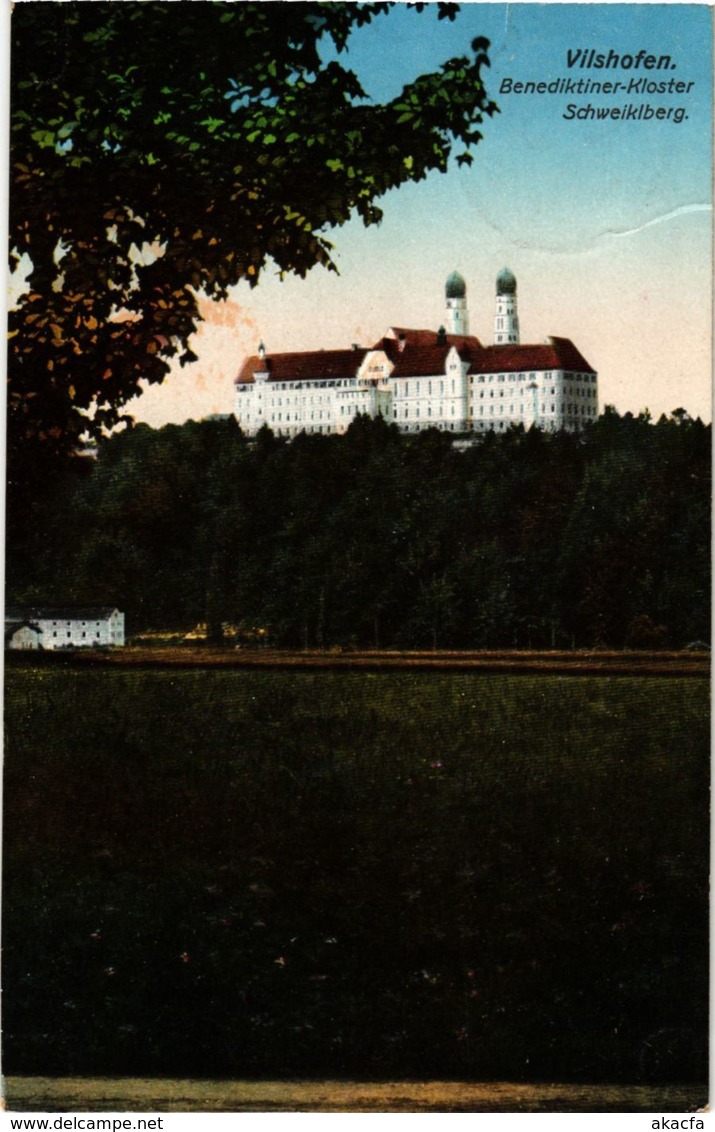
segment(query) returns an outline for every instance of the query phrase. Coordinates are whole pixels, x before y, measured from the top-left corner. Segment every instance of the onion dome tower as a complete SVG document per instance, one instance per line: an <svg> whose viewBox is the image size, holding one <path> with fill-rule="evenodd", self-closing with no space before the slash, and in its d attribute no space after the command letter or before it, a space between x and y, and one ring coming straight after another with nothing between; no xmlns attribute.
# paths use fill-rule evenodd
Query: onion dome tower
<svg viewBox="0 0 715 1132"><path fill-rule="evenodd" d="M494 341L495 345L519 344L519 326L517 308L517 284L515 276L508 268L504 268L497 277L496 284L496 307Z"/></svg>
<svg viewBox="0 0 715 1132"><path fill-rule="evenodd" d="M446 307L446 330L449 335L469 335L466 293L466 284L463 278L458 272L454 271L449 276L445 284Z"/></svg>

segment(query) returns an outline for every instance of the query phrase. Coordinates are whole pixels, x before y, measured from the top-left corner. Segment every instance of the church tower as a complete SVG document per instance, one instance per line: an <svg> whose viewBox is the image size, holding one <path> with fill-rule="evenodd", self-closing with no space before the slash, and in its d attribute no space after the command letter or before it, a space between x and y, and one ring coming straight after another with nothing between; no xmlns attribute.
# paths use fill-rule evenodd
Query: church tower
<svg viewBox="0 0 715 1132"><path fill-rule="evenodd" d="M454 271L449 276L445 284L446 304L446 330L448 334L465 336L469 334L467 305L466 300L466 284L463 278L458 272Z"/></svg>
<svg viewBox="0 0 715 1132"><path fill-rule="evenodd" d="M517 287L516 278L509 269L505 268L497 275L496 286L496 307L494 341L495 345L519 344L519 328L516 297Z"/></svg>

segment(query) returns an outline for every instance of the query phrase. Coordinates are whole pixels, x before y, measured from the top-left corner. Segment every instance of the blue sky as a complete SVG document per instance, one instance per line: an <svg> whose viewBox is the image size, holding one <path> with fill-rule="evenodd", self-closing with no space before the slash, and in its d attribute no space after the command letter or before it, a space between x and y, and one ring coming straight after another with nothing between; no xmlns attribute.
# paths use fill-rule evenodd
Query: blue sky
<svg viewBox="0 0 715 1132"><path fill-rule="evenodd" d="M711 11L705 6L640 5L497 5L467 4L454 24L438 23L425 34L424 22L428 17L403 9L372 26L354 45L348 57L370 93L379 98L393 96L413 72L437 66L440 57L459 53L471 35L484 34L491 40L491 69L486 73L487 88L500 105L501 115L487 125L475 172L485 174L489 205L508 179L511 227L556 247L570 246L580 235L587 239L600 224L604 230L628 228L685 204L710 201L710 118L711 62L709 46ZM628 122L588 124L563 121L563 107L579 98L498 94L503 78L550 81L561 76L622 77L623 72L569 71L565 63L568 49L591 46L633 54L643 47L657 55L670 54L678 69L665 76L696 83L687 100L688 120L677 126L667 122L653 129ZM597 215L590 194L582 190L597 171L602 184ZM392 21L396 49L389 52L390 68L384 67L384 31ZM563 201L569 201L569 230L564 230ZM674 103L673 96L655 96L654 105ZM662 79L662 73L641 71L629 74ZM472 177L475 188L484 180Z"/></svg>
<svg viewBox="0 0 715 1132"><path fill-rule="evenodd" d="M548 334L571 336L600 375L601 404L612 403L621 411L649 408L655 415L681 405L710 420L711 346L711 8L704 4L467 4L453 23L402 6L355 35L341 61L357 72L369 96L391 98L412 78L467 50L477 34L491 39L491 68L485 72L486 86L502 112L485 122L473 166L394 191L382 199L385 216L381 226L367 230L355 221L334 233L340 277L317 268L306 280L280 281L269 272L256 290L238 286L226 306L211 309L194 345L200 360L133 404L135 415L156 424L231 408L231 378L261 337L271 352L372 343L391 324L437 327L443 319L443 284L448 273L456 267L467 280L472 333L491 342L495 274L507 264L518 277L522 341L541 341ZM608 80L638 77L693 83L688 94L550 95L499 94L503 79L548 82L561 77ZM668 54L675 65L671 71L569 70L566 51L592 47L602 52ZM685 121L565 121L568 104L598 106L647 103L653 107L683 108Z"/></svg>

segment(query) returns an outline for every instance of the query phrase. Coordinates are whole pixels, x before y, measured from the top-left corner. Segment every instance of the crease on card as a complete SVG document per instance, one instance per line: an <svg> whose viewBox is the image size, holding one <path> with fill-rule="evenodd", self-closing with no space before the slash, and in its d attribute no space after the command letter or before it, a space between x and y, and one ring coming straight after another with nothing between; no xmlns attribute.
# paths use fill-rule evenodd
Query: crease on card
<svg viewBox="0 0 715 1132"><path fill-rule="evenodd" d="M711 212L713 207L709 204L704 202L681 206L668 212L650 219L635 227L621 230L606 230L602 235L618 238L622 238L634 235L646 229L679 217L685 215L700 212Z"/></svg>
<svg viewBox="0 0 715 1132"><path fill-rule="evenodd" d="M486 225L501 236L511 240L515 247L525 250L545 253L556 256L572 256L594 251L601 240L609 237L619 239L633 236L649 228L687 215L712 212L712 205L706 202L699 202L681 206L651 218L636 226L622 229L609 228L593 234L581 242L561 246L523 238L515 240L508 230L478 208L473 210L479 214Z"/></svg>

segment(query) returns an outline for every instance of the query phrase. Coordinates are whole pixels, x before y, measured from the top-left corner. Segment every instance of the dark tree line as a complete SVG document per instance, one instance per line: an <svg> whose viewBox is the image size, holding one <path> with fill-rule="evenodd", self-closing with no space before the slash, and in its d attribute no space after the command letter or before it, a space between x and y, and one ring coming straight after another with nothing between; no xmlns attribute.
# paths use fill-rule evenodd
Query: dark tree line
<svg viewBox="0 0 715 1132"><path fill-rule="evenodd" d="M203 620L216 637L223 622L267 630L273 643L300 647L361 646L441 648L589 646L678 647L709 636L710 427L679 410L653 424L647 414L622 416L610 409L582 435L515 430L460 451L437 430L406 438L381 420L357 419L344 436L300 436L290 444L265 431L250 443L232 421L209 421L153 430L143 424L101 443L98 458L52 479L32 503L11 518L8 533L8 591L11 602L116 603L126 611L129 631L188 628Z"/></svg>

